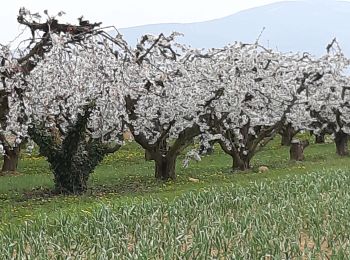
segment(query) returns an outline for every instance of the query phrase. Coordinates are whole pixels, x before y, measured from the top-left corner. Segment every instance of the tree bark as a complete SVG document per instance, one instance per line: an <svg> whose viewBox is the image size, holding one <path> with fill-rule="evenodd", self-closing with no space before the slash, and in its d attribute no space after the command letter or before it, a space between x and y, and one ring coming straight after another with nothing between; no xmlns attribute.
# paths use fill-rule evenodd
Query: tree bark
<svg viewBox="0 0 350 260"><path fill-rule="evenodd" d="M38 145L40 149L40 153L46 157L54 174L55 190L56 193L71 194L80 194L87 190L87 182L91 173L93 172L96 167L103 159L106 154L115 152L120 148L119 144L112 147L101 143L99 139L92 139L88 140L80 137L80 142L76 144L77 148L68 152L71 143L67 142L67 138L62 142L57 142L53 136L46 129L42 130L41 128L32 128L30 134L33 139Z"/></svg>
<svg viewBox="0 0 350 260"><path fill-rule="evenodd" d="M146 161L150 161L153 160L152 154L147 150L145 150L145 159Z"/></svg>
<svg viewBox="0 0 350 260"><path fill-rule="evenodd" d="M345 156L349 154L348 149L348 135L341 131L335 134L336 152L337 154L341 156Z"/></svg>
<svg viewBox="0 0 350 260"><path fill-rule="evenodd" d="M55 188L56 192L60 193L69 194L79 194L85 192L87 189L87 184L89 177L96 167L103 159L107 152L103 147L99 147L97 143L97 145L91 147L83 145L79 148L75 155L71 158L64 157L66 155L61 153L61 156L49 156L48 160L54 172L54 176Z"/></svg>
<svg viewBox="0 0 350 260"><path fill-rule="evenodd" d="M290 146L293 138L293 137L299 132L295 130L290 123L283 127L280 133L282 138L281 141L281 145L284 146Z"/></svg>
<svg viewBox="0 0 350 260"><path fill-rule="evenodd" d="M67 169L62 169L65 171L55 171L54 176L55 174L54 182L55 180L55 190L57 193L70 194L79 194L85 192L87 189L87 183L89 176L89 174L85 174L82 172L75 172L67 171Z"/></svg>
<svg viewBox="0 0 350 260"><path fill-rule="evenodd" d="M152 150L146 149L145 150L145 159L146 161L150 161L155 160L156 157L162 155L158 152L161 151L167 151L168 149L167 144L165 139L160 142L158 148L157 146L156 150L154 146ZM136 140L137 142L137 139Z"/></svg>
<svg viewBox="0 0 350 260"><path fill-rule="evenodd" d="M309 142L307 141L294 140L291 142L290 151L290 160L301 161L303 161L305 158L304 154L304 150L309 144Z"/></svg>
<svg viewBox="0 0 350 260"><path fill-rule="evenodd" d="M3 164L1 172L16 172L17 170L18 163L20 154L20 148L18 147L16 147L12 149L7 149L3 158Z"/></svg>
<svg viewBox="0 0 350 260"><path fill-rule="evenodd" d="M176 156L172 155L166 155L168 156L164 157L161 156L155 159L155 178L163 180L167 180L171 179L174 180L176 179L176 174L175 170L176 166Z"/></svg>
<svg viewBox="0 0 350 260"><path fill-rule="evenodd" d="M232 168L233 171L245 171L251 168L250 165L250 160L247 156L241 157L240 157L237 155L231 155L233 161Z"/></svg>
<svg viewBox="0 0 350 260"><path fill-rule="evenodd" d="M290 147L290 160L301 161L305 160L304 159L304 155L302 145L299 143L292 143Z"/></svg>

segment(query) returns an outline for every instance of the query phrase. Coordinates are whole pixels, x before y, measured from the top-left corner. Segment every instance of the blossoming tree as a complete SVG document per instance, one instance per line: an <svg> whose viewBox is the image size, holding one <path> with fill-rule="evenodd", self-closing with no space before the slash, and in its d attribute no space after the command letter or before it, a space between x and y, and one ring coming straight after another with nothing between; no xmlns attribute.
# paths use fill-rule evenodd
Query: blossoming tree
<svg viewBox="0 0 350 260"><path fill-rule="evenodd" d="M80 39L78 45L70 35L57 35L51 34L51 50L36 65L31 71L31 73L20 78L12 77L8 82L8 87L13 89L17 87L26 86L25 91L9 100L10 108L8 129L27 134L38 144L41 154L46 157L53 171L56 191L67 193L77 193L85 191L87 187L87 181L90 174L107 153L112 153L118 150L122 142L124 108L122 95L118 84L120 72L117 58L116 49L113 53L109 44L102 38L91 34L85 39ZM18 120L18 112L21 108L23 112L22 120ZM120 39L121 45L126 44Z"/></svg>
<svg viewBox="0 0 350 260"><path fill-rule="evenodd" d="M350 102L350 81L347 72L350 62L344 55L335 39L327 46L327 54L320 58L317 62L313 61L313 63L317 65L318 74L322 76L316 84L311 84L308 89L308 104L307 109L313 119L312 123L309 127L317 134L324 132L332 132L335 140L337 154L343 156L348 154L347 142L350 131L350 120L349 116Z"/></svg>
<svg viewBox="0 0 350 260"><path fill-rule="evenodd" d="M0 147L3 154L4 152L4 161L2 171L16 171L21 145L25 140L25 136L18 131L15 133L6 131L7 123L7 116L10 108L9 103L9 98L16 96L20 97L25 89L25 85L18 85L14 88L8 87L8 81L19 80L22 75L28 75L34 69L36 65L52 47L51 36L54 34L58 35L64 33L74 36L74 41L79 42L85 35L90 33L101 24L99 23L90 23L81 19L79 25L64 24L58 22L57 17L62 16L63 12L59 12L56 16L49 16L46 10L45 14L47 18L45 22L40 22L42 17L38 14L34 14L22 7L17 18L18 23L31 32L31 38L20 42L28 45L22 44L16 48L13 46L4 46L0 45L0 126ZM20 117L23 113L22 108L15 113ZM16 108L12 108L13 112Z"/></svg>
<svg viewBox="0 0 350 260"><path fill-rule="evenodd" d="M284 54L267 49L257 44L249 44L235 43L234 45L228 46L210 60L208 66L213 70L205 75L216 77L211 86L215 90L212 104L206 112L211 116L207 116L207 122L211 132L221 135L219 143L224 151L233 158L233 170L245 170L249 168L251 160L260 147L264 147L282 128L288 122L286 118L291 118L293 107L305 105L303 94L306 90L305 81L314 77L313 73L304 73L309 64L299 54ZM295 120L292 125L299 125L301 120Z"/></svg>
<svg viewBox="0 0 350 260"><path fill-rule="evenodd" d="M198 104L203 103L203 94L197 86L201 79L195 77L195 56L193 50L174 43L175 33L167 37L162 34L157 37L149 35L144 36L134 51L134 63L124 71L124 83L126 87L126 108L128 116L126 122L136 140L149 154L151 159L155 161L155 177L161 179L176 179L175 171L176 159L180 152L192 143L194 137L200 134L199 116L202 109Z"/></svg>

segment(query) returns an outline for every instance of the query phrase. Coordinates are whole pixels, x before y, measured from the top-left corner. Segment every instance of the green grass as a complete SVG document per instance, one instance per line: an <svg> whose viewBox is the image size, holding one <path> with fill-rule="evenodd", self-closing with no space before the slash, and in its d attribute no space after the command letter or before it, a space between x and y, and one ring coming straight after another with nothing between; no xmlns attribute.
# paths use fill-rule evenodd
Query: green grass
<svg viewBox="0 0 350 260"><path fill-rule="evenodd" d="M0 234L0 245L7 245L0 248L0 254L6 258L16 257L22 259L29 256L39 259L65 259L70 257L76 259L234 259L262 259L267 256L276 259L288 259L306 257L310 259L325 259L332 256L338 259L348 259L350 255L350 240L348 233L350 226L350 189L350 173L343 171L326 171L307 175L293 176L280 180L261 182L253 182L243 186L235 185L206 189L199 192L188 192L171 201L156 199L142 200L135 204L124 203L120 205L112 205L100 204L84 210L80 209L70 213L59 213L53 219L49 214L45 214L35 221L29 221L20 227L4 225Z"/></svg>
<svg viewBox="0 0 350 260"><path fill-rule="evenodd" d="M89 183L90 190L83 196L49 196L45 191L53 187L52 176L48 166L43 158L36 156L25 156L21 161L19 169L22 175L0 177L0 232L0 236L9 240L0 240L0 244L18 242L11 248L25 253L26 248L22 245L25 237L31 237L22 232L30 232L34 235L40 237L39 231L44 230L44 238L54 243L56 237L58 244L62 242L52 233L66 217L71 229L76 231L69 235L73 239L80 236L84 230L77 230L85 221L88 216L97 214L118 215L121 211L141 207L148 203L152 210L145 215L145 219L150 218L153 208L163 204L165 209L172 208L180 203L197 203L199 207L204 207L203 202L199 198L204 194L212 193L209 199L217 192L219 197L223 194L236 192L241 189L246 195L260 185L268 188L271 181L276 188L285 185L285 194L281 188L279 195L285 196L288 192L290 180L296 183L305 183L305 194L310 188L309 182L317 181L316 176L321 176L327 183L321 185L334 185L331 181L334 176L329 173L339 169L344 170L333 175L342 178L347 178L347 169L350 164L350 157L341 158L336 155L334 144L312 145L305 150L306 159L303 163L289 162L289 148L279 146L277 139L256 155L252 162L254 167L250 172L232 174L230 170L231 160L217 148L213 155L204 157L201 162L192 162L189 168L185 169L181 167L182 156L180 157L177 167L178 178L176 182L160 182L153 179L153 163L144 161L143 151L132 142L115 154L108 156L91 177ZM47 258L52 250L58 254L65 255L61 249L48 247L50 252L44 250L42 245L37 244L43 251L34 249L39 260L45 253ZM102 224L93 218L88 220L91 226L97 225L95 232L101 232ZM82 244L81 251L97 241L89 238ZM257 168L262 165L267 165L269 169L268 173L259 174ZM308 198L310 203L318 203L316 190L312 198ZM342 186L334 186L336 192L341 192L347 195ZM101 248L89 253L91 257L97 250L102 257L105 253ZM195 183L188 181L189 177L198 178L201 182ZM254 208L247 208L246 214L250 214L255 215ZM259 196L252 197L248 194L246 200L256 201ZM159 252L149 252L145 249L139 250L145 250L146 258L151 255ZM135 220L132 215L129 222L122 225L131 225ZM337 215L335 221L341 222L346 220ZM272 201L276 207L280 206L279 200ZM148 245L151 241L149 237L142 242ZM180 217L184 209L180 207L177 211ZM175 247L167 253L173 253L179 249ZM71 249L72 253L76 253L81 249ZM281 249L276 244L269 248ZM264 250L258 249L257 254L261 255ZM13 254L14 250L0 253ZM120 240L111 240L111 245L115 243ZM225 217L214 215L224 221ZM296 221L290 225L301 224ZM35 242L27 240L28 245ZM31 223L31 227L26 227L27 223ZM118 236L110 230L111 235ZM306 234L301 233L308 237L311 231ZM103 241L108 239L101 235ZM203 250L196 246L198 252ZM237 206L237 211L243 210ZM318 242L312 238L312 243ZM222 207L229 207L225 203ZM77 228L72 227L78 223ZM202 218L202 214L196 214ZM284 241L275 240L279 243Z"/></svg>

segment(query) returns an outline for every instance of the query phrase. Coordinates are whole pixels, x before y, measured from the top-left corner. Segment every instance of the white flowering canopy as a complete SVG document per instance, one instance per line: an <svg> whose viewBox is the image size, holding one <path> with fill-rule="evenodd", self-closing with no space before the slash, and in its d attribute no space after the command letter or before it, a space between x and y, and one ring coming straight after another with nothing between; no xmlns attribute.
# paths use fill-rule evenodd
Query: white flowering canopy
<svg viewBox="0 0 350 260"><path fill-rule="evenodd" d="M133 131L134 135L142 135L148 144L154 144L166 135L166 142L170 142L177 139L180 133L198 124L200 112L197 112L204 109L200 106L207 97L200 86L201 84L201 78L196 76L198 64L193 60L193 50L174 42L174 38L178 35L175 33L167 37L160 35L158 37L149 35L145 36L134 51L136 61L130 66L126 67L123 73L123 77L126 88L126 94L129 99L128 112L129 116L127 120L128 124Z"/></svg>
<svg viewBox="0 0 350 260"><path fill-rule="evenodd" d="M52 49L36 66L30 74L24 76L19 73L6 80L6 86L10 101L10 110L7 130L15 133L20 139L27 136L28 125L45 123L47 127L56 126L63 135L80 114L85 113L86 106L92 104L88 128L89 135L93 138L99 138L103 141L118 140L118 134L122 131L124 121L136 136L142 136L142 141L151 145L164 139L169 144L186 130L198 126L198 133L207 133L203 136L208 140L220 138L230 150L234 144L240 150L248 144L243 134L259 139L259 133L271 129L268 134L273 133L275 126L289 122L297 129L320 129L332 123L345 132L350 133L348 78L344 73L350 61L339 51L329 47L327 55L319 59L314 58L307 54L285 54L267 49L257 43L253 44L234 43L221 49L197 50L176 43L175 38L179 34L175 33L167 37L162 34L158 36L145 35L133 50L119 36L111 42L100 36L93 35L78 43L68 36L52 35ZM7 67L16 68L16 61L11 59L8 48L1 48L1 55L7 57L5 66L1 67L3 73Z"/></svg>
<svg viewBox="0 0 350 260"><path fill-rule="evenodd" d="M88 124L88 135L93 138L99 138L103 141L119 141L118 137L122 130L122 119L125 115L123 93L121 79L122 60L117 60L118 54L111 51L112 46L100 37L92 36L77 44L67 36L52 35L52 49L25 78L15 77L8 79L8 87L12 89L13 96L10 101L11 110L9 114L10 122L8 129L20 136L27 136L28 126L45 123L46 127L57 127L63 137L69 127L77 120L78 115L86 112L85 107L89 106L90 116ZM15 88L26 88L20 97L16 94ZM18 115L21 115L22 120L18 120Z"/></svg>
<svg viewBox="0 0 350 260"><path fill-rule="evenodd" d="M248 44L236 43L219 50L212 50L205 56L210 56L210 59L203 59L204 64L197 67L201 70L201 74L206 80L207 84L201 86L203 93L211 93L211 100L210 104L207 108L207 113L211 114L211 128L215 128L215 132L222 134L222 140L226 142L227 147L231 147L232 144L225 133L228 131L233 135L240 147L245 147L242 134L242 128L247 127L246 132L253 136L256 135L255 131L259 130L263 127L271 127L284 120L287 114L296 103L302 90L298 81L297 60L296 55L290 54L286 55L266 49L258 44Z"/></svg>
<svg viewBox="0 0 350 260"><path fill-rule="evenodd" d="M4 146L10 147L14 147L21 141L20 138L10 131L6 130L7 122L8 110L8 106L7 102L9 94L12 92L12 96L16 95L16 90L11 91L7 84L7 76L13 71L17 71L18 67L17 59L15 59L14 54L11 50L10 46L6 45L0 45L0 62L1 60L0 69L0 155L5 153ZM14 110L17 114L19 111ZM16 126L16 127L18 131L19 126Z"/></svg>
<svg viewBox="0 0 350 260"><path fill-rule="evenodd" d="M331 52L319 59L314 58L307 54L281 53L267 49L257 44L243 44L237 42L220 50L214 49L209 51L206 55L212 58L202 60L204 64L196 67L209 84L201 86L203 93L211 93L212 101L207 111L211 116L211 128L216 128L215 132L222 134L221 138L230 150L234 144L239 150L247 145L245 138L258 138L258 131L270 129L278 124L291 123L295 129L315 129L315 121L319 120L311 114L309 109L319 111L323 107L322 113L326 113L321 116L330 122L335 120L334 111L339 109L343 111L348 107L343 105L348 103L344 91L348 79L344 74L344 69L348 66L348 61L341 52ZM348 121L345 116L350 114L344 112L341 117L343 121ZM339 95L332 98L333 105L329 104L331 95ZM338 87L339 91L331 92ZM347 129L344 124L343 128Z"/></svg>
<svg viewBox="0 0 350 260"><path fill-rule="evenodd" d="M345 57L336 41L332 41L332 48L328 48L327 54L315 61L310 62L322 77L319 80L308 85L307 110L312 118L310 128L316 133L327 130L335 133L341 131L346 134L350 134L350 82L348 72L350 61L349 59Z"/></svg>

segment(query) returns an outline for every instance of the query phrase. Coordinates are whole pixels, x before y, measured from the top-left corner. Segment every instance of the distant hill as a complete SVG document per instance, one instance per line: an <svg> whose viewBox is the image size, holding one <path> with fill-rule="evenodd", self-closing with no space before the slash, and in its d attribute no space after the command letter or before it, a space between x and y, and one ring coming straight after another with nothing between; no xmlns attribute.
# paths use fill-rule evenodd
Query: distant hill
<svg viewBox="0 0 350 260"><path fill-rule="evenodd" d="M183 24L162 24L148 25L121 29L120 31L131 44L135 45L140 36L147 33L156 34L161 32L168 33L176 31L186 34L180 41L197 48L201 48L220 47L233 41L251 42L255 41L264 27L266 28L259 41L266 46L286 52L289 51L308 51L315 55L322 55L325 51L326 45L336 36L346 54L350 56L350 2L346 2L331 0L306 0L304 1L290 1L276 3L243 11L223 18L204 22Z"/></svg>

